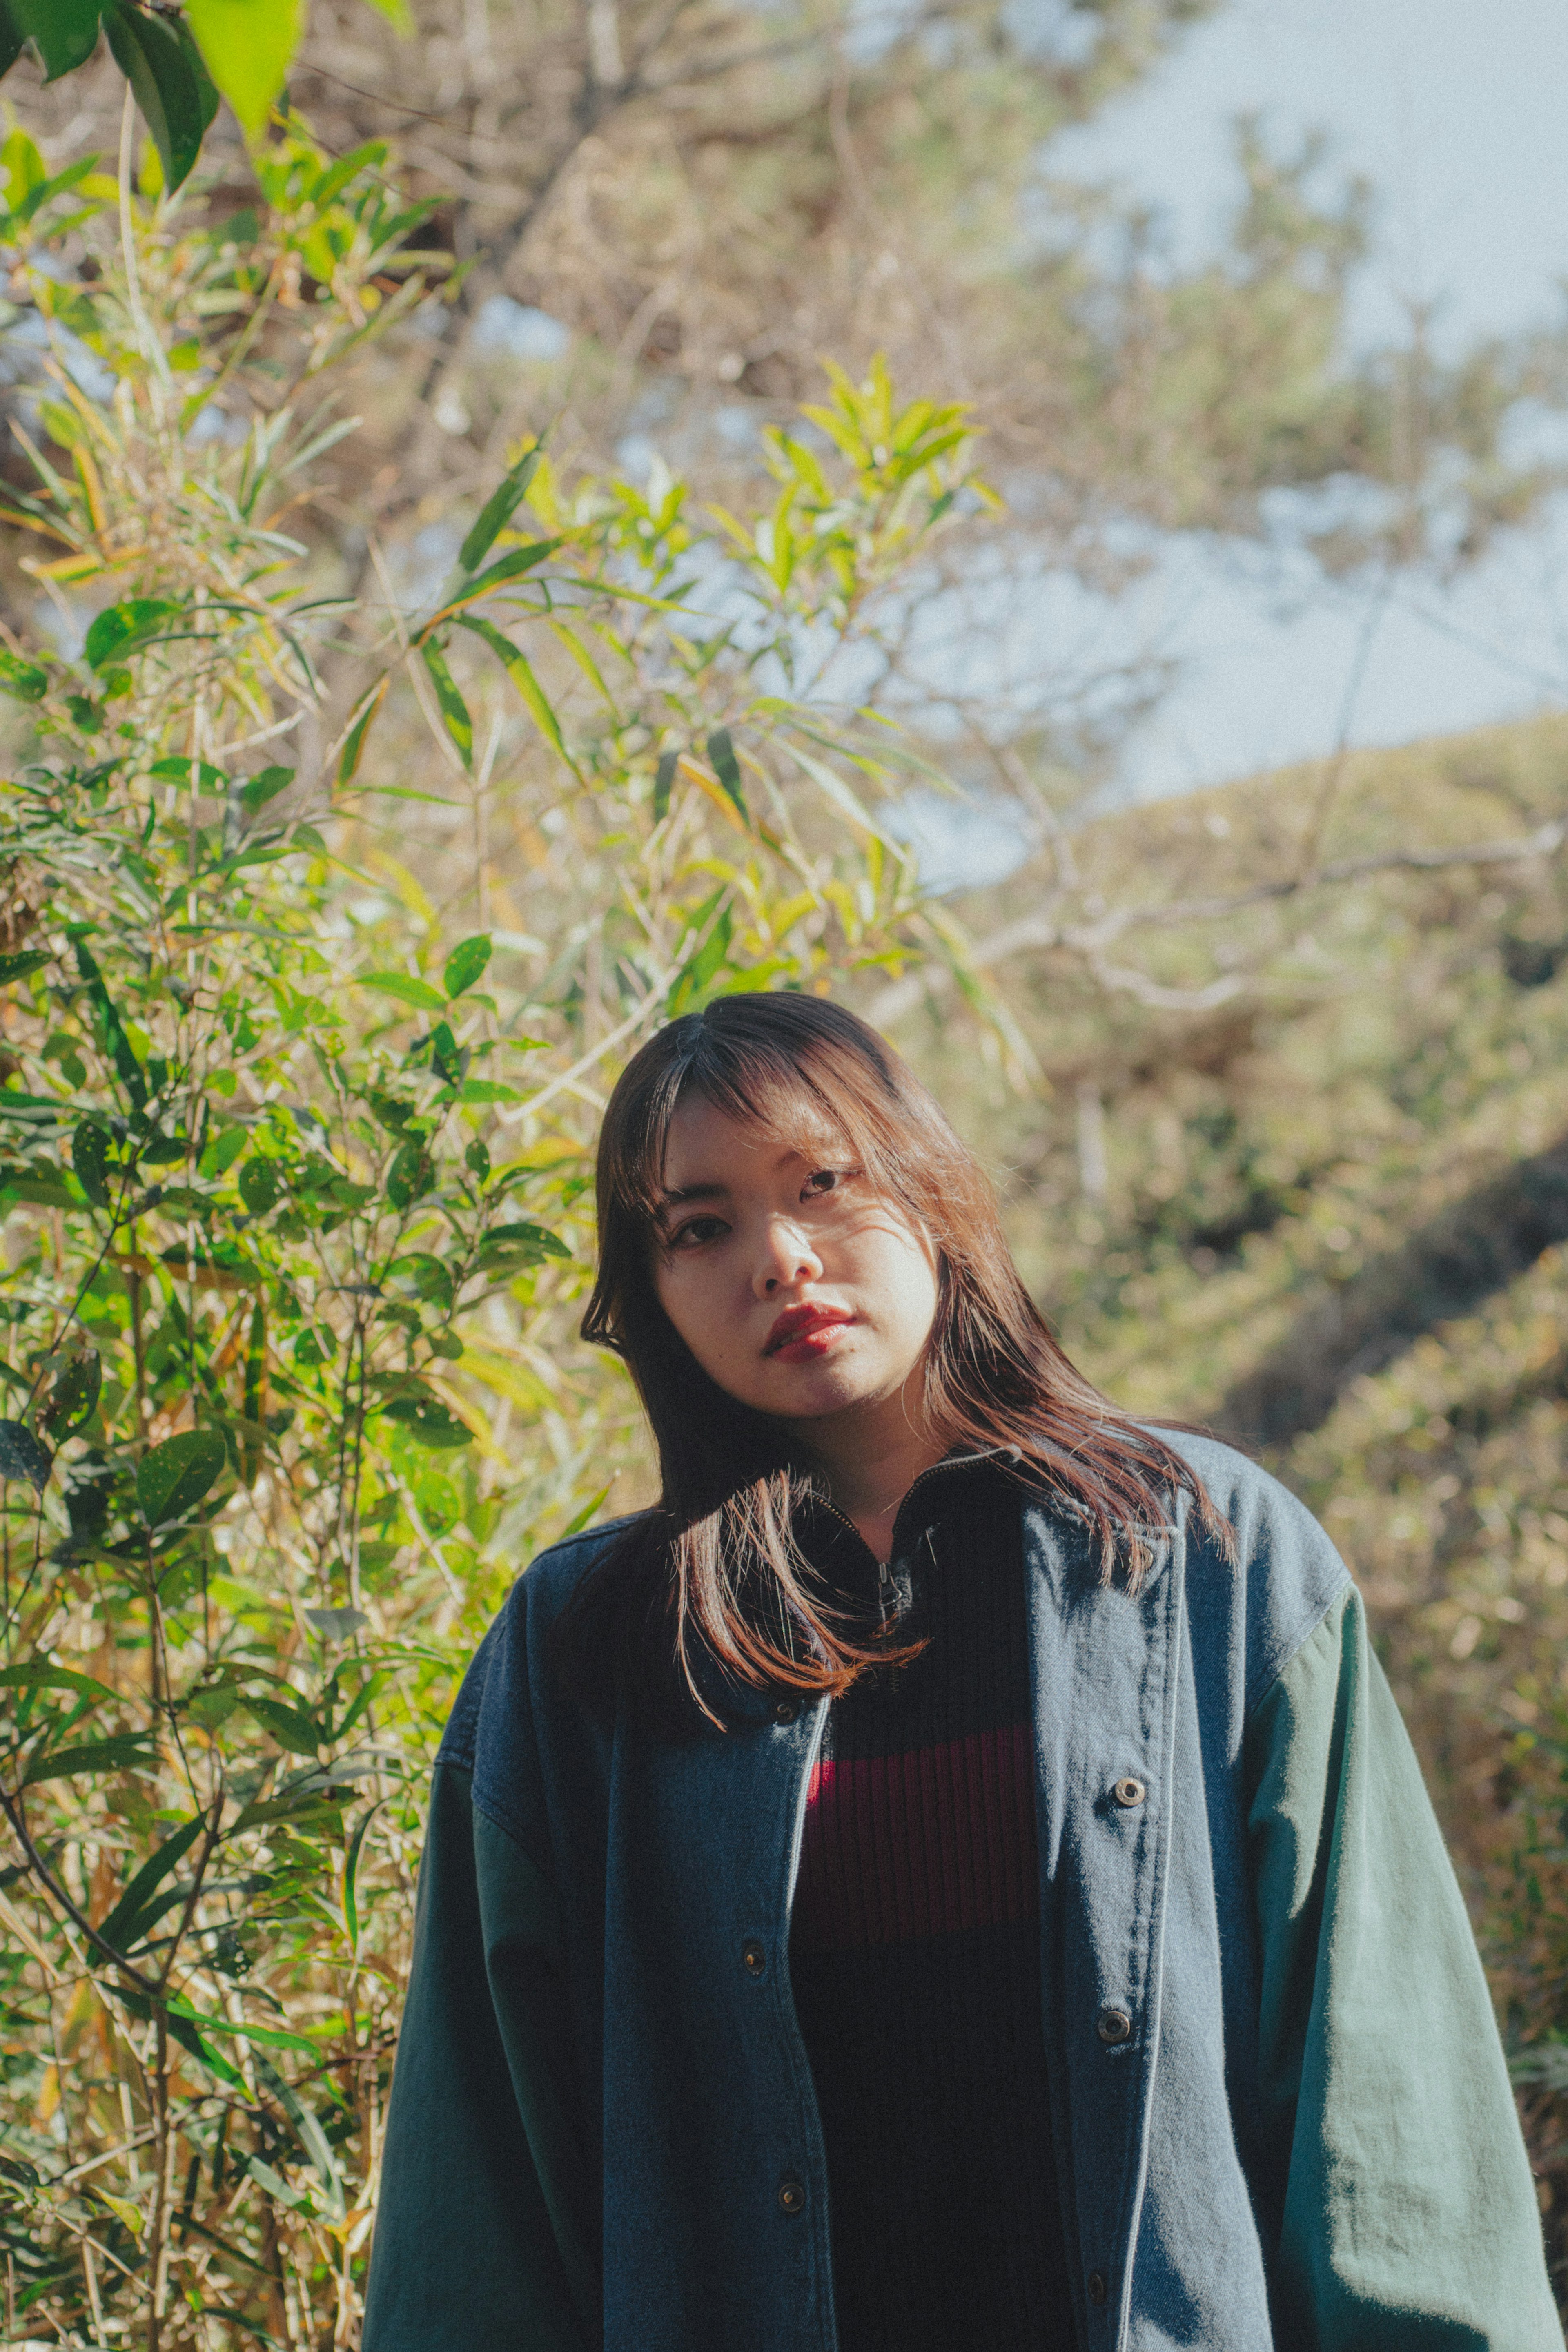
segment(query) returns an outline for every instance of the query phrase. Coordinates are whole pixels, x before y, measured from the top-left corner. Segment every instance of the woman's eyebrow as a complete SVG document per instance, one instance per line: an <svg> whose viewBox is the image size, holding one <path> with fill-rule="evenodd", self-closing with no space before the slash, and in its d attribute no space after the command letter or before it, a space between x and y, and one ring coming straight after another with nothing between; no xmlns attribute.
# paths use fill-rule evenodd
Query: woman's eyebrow
<svg viewBox="0 0 1568 2352"><path fill-rule="evenodd" d="M728 1188L718 1181L706 1181L662 1192L659 1200L659 1214L664 1215L673 1209L697 1200L709 1200L727 1196Z"/></svg>

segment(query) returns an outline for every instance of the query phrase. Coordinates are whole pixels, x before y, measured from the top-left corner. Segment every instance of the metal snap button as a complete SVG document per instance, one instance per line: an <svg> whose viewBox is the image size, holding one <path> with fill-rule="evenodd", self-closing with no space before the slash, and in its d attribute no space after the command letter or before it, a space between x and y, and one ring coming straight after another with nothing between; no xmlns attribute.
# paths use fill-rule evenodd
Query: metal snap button
<svg viewBox="0 0 1568 2352"><path fill-rule="evenodd" d="M747 1973L754 1978L759 1979L766 1972L766 1951L762 1943L755 1939L748 1939L743 1945L741 1954L742 1963Z"/></svg>
<svg viewBox="0 0 1568 2352"><path fill-rule="evenodd" d="M1093 2305L1103 2305L1107 2296L1107 2284L1103 2274L1097 2271L1090 2273L1086 2283L1088 2299Z"/></svg>
<svg viewBox="0 0 1568 2352"><path fill-rule="evenodd" d="M1132 2020L1126 2012L1115 2008L1108 2008L1102 2011L1097 2021L1097 2032L1102 2042L1109 2045L1118 2044L1129 2040L1133 2031Z"/></svg>
<svg viewBox="0 0 1568 2352"><path fill-rule="evenodd" d="M786 1699L782 1699L775 1704L773 1710L774 1721L782 1726L788 1726L796 1720L800 1709L795 1702Z"/></svg>
<svg viewBox="0 0 1568 2352"><path fill-rule="evenodd" d="M793 2178L787 2178L780 2183L778 2193L778 2202L786 2215L796 2216L804 2211L807 2201L807 2191L803 2183Z"/></svg>
<svg viewBox="0 0 1568 2352"><path fill-rule="evenodd" d="M1145 1785L1134 1777L1127 1776L1118 1780L1113 1785L1113 1795L1118 1806L1129 1809L1137 1807L1145 1801L1147 1793Z"/></svg>

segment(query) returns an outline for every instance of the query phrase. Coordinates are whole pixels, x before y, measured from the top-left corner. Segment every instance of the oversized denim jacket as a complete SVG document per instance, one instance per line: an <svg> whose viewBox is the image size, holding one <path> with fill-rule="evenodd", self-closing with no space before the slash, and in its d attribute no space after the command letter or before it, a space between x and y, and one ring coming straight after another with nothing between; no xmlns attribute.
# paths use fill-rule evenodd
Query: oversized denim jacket
<svg viewBox="0 0 1568 2352"><path fill-rule="evenodd" d="M1178 1515L1139 1591L1106 1583L1074 1518L1020 1491L1032 1675L1045 2026L1073 2299L1060 2340L1089 2352L1562 2352L1528 2167L1466 1912L1346 1571L1322 1531L1284 1489L1227 1447L1177 1439L1237 1535L1234 1560ZM837 2352L823 2145L787 1969L790 1899L822 1710L748 1693L717 1730L678 1744L594 1722L559 1688L544 1654L548 1627L612 1530L559 1545L523 1576L470 1669L441 1750L420 1894L414 1969L392 2095L364 2345L378 2352ZM1147 1790L1133 1808L1112 1794L1129 1777Z"/></svg>

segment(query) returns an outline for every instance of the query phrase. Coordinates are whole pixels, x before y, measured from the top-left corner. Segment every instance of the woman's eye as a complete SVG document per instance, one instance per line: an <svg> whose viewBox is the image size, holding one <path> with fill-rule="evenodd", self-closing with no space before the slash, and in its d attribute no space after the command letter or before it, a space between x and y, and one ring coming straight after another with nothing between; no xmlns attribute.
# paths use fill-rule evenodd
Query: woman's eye
<svg viewBox="0 0 1568 2352"><path fill-rule="evenodd" d="M675 1250L703 1244L714 1238L725 1230L724 1222L716 1216L704 1216L692 1219L679 1228L671 1238L670 1247Z"/></svg>
<svg viewBox="0 0 1568 2352"><path fill-rule="evenodd" d="M821 1198L842 1190L849 1180L856 1171L827 1169L812 1172L802 1190L807 1196Z"/></svg>

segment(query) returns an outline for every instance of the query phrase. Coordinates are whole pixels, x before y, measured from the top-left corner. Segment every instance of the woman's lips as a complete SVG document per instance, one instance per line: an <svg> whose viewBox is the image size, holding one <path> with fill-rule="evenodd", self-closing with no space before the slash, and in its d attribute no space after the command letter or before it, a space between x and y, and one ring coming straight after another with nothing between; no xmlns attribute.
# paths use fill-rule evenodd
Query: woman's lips
<svg viewBox="0 0 1568 2352"><path fill-rule="evenodd" d="M847 1309L805 1307L789 1309L779 1317L770 1331L763 1351L765 1355L785 1361L807 1361L825 1354L832 1344L836 1333L855 1319Z"/></svg>

